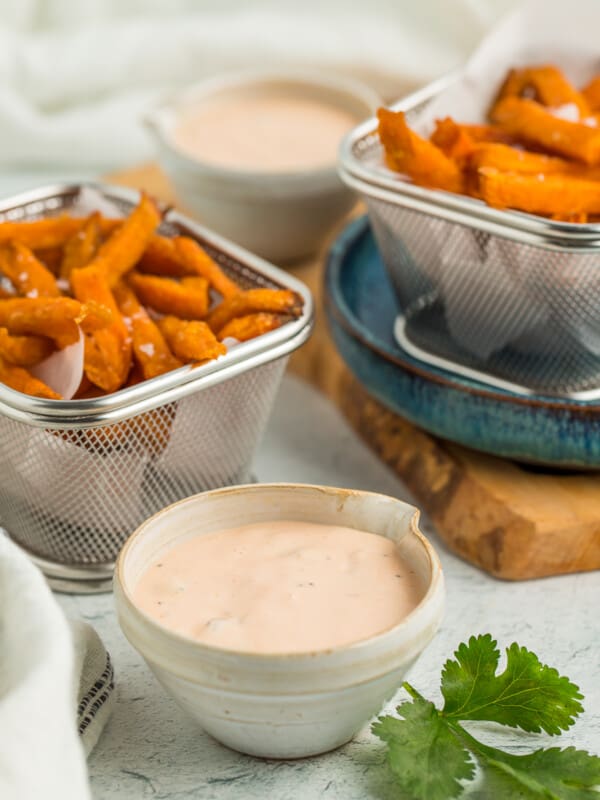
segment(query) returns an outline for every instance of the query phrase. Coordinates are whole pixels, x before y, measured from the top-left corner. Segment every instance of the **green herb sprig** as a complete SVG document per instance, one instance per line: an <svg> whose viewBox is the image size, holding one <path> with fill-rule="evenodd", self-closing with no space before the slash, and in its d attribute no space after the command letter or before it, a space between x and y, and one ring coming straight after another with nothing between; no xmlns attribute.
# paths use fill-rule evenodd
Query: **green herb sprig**
<svg viewBox="0 0 600 800"><path fill-rule="evenodd" d="M372 726L373 732L388 745L388 762L406 800L450 800L459 796L480 767L483 786L481 796L495 800L600 800L600 758L573 747L540 749L525 755L514 755L480 742L459 723L466 721L486 721L521 729L527 732L556 735L569 728L583 710L579 688L552 668L542 664L534 653L514 643L506 650L507 662L503 672L498 673L500 650L490 634L470 638L468 642L460 644L454 655L444 666L441 677L441 690L445 703L440 710L406 682L403 687L411 697L397 708L398 717L382 716Z"/></svg>

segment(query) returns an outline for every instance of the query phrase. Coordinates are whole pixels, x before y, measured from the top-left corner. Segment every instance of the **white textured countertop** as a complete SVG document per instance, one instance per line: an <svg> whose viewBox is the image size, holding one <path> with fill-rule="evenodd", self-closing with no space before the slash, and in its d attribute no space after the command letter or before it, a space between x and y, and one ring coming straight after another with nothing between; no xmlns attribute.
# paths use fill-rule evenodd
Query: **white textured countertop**
<svg viewBox="0 0 600 800"><path fill-rule="evenodd" d="M143 662L119 632L111 595L60 597L69 616L83 618L96 628L109 650L115 666L118 696L115 710L89 762L94 797L100 800L151 798L158 800L210 799L221 800L307 800L324 797L345 800L398 798L383 762L383 745L365 729L348 745L330 754L296 762L268 762L246 757L220 746L193 723L161 689ZM440 551L447 581L447 610L442 629L410 673L410 681L430 698L437 698L441 666L457 644L474 633L491 631L503 649L514 640L536 651L541 658L582 687L586 712L572 730L551 743L565 746L570 743L600 754L600 576L596 573L519 583L501 583L449 554L424 521L422 526ZM255 461L256 476L263 481L289 480L370 489L411 500L405 488L361 443L332 406L316 392L290 376L284 382L266 437ZM529 739L511 731L508 739L517 752L527 750ZM550 737L536 737L536 746L550 742Z"/></svg>

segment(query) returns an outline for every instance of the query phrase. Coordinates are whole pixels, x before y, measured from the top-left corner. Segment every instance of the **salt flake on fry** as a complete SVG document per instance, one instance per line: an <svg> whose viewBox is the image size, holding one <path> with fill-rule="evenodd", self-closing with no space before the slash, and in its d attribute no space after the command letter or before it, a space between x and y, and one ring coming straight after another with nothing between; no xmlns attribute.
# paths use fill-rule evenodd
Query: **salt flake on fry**
<svg viewBox="0 0 600 800"><path fill-rule="evenodd" d="M9 279L16 289L19 295L30 297L57 297L61 294L53 274L34 254L30 248L20 242L12 241L0 248L0 271Z"/></svg>
<svg viewBox="0 0 600 800"><path fill-rule="evenodd" d="M144 379L149 379L180 367L184 364L173 355L156 323L151 319L130 288L120 283L115 289L115 295L117 302L131 332L135 359L141 369Z"/></svg>

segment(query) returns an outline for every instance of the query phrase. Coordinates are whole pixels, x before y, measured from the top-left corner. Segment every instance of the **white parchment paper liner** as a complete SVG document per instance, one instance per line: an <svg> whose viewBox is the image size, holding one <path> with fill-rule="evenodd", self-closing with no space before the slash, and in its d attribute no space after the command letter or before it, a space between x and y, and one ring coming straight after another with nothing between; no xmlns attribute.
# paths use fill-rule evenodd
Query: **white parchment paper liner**
<svg viewBox="0 0 600 800"><path fill-rule="evenodd" d="M30 372L36 377L59 394L66 400L72 399L80 385L84 371L84 337L80 328L78 341L53 353L47 358L38 364L30 368Z"/></svg>

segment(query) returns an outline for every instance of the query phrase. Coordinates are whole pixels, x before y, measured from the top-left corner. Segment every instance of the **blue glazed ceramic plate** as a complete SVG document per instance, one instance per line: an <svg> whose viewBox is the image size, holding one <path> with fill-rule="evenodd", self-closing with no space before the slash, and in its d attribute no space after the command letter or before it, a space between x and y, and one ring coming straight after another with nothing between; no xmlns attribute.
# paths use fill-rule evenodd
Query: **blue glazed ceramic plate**
<svg viewBox="0 0 600 800"><path fill-rule="evenodd" d="M486 452L513 459L558 467L600 469L600 406L597 402L567 401L540 396L525 397L488 386L420 362L401 350L394 338L394 323L400 309L379 255L366 216L349 225L334 244L328 258L325 293L326 310L332 334L337 347L348 366L369 392L390 409L437 436Z"/></svg>

